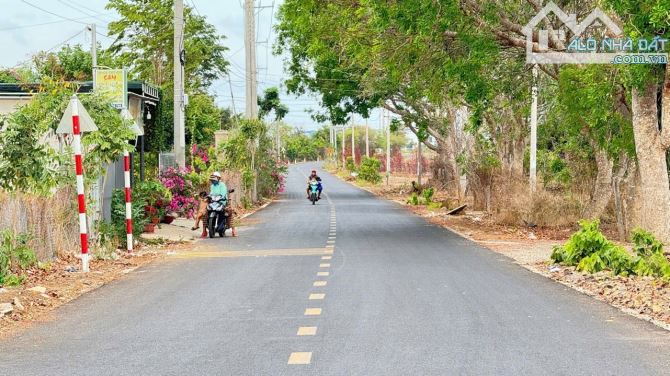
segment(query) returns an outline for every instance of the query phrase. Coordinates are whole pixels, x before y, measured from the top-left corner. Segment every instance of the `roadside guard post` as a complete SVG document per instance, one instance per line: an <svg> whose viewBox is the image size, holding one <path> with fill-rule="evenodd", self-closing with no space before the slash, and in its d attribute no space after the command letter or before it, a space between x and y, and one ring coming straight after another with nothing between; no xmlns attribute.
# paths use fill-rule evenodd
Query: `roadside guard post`
<svg viewBox="0 0 670 376"><path fill-rule="evenodd" d="M127 246L127 251L132 253L133 249L133 231L132 214L131 191L130 166L130 160L129 153L126 149L124 152L124 181L125 199L125 203Z"/></svg>
<svg viewBox="0 0 670 376"><path fill-rule="evenodd" d="M82 152L81 133L88 131L95 131L97 128L90 116L79 101L77 96L73 95L56 132L60 134L73 134L73 140L72 144L74 153L77 191L81 249L82 272L89 272L88 236L87 227L85 194L83 173L84 174L82 158Z"/></svg>
<svg viewBox="0 0 670 376"><path fill-rule="evenodd" d="M131 197L132 191L131 187L130 158L129 152L126 149L123 156L124 168L124 180L125 202L125 210L127 245L127 252L133 252L133 233L132 210L132 202ZM130 127L136 137L143 136L144 134L144 130L137 123L126 107L121 110L121 115L124 120L133 122Z"/></svg>

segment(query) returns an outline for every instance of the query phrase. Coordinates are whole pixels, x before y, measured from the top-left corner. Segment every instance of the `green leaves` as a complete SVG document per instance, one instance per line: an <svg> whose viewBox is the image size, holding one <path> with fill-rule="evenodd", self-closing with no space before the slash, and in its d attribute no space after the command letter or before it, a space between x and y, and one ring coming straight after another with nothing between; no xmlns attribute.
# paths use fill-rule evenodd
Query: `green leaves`
<svg viewBox="0 0 670 376"><path fill-rule="evenodd" d="M650 233L641 229L637 229L633 231L632 239L634 243L633 250L637 256L631 255L626 249L609 241L600 231L598 220L588 221L584 220L579 222L580 228L562 247L556 246L552 253L551 258L554 262L572 266L577 266L577 270L592 273L608 270L614 274L626 276L631 275L652 276L670 280L670 263L663 252L663 245Z"/></svg>
<svg viewBox="0 0 670 376"><path fill-rule="evenodd" d="M2 121L6 129L0 133L0 187L8 191L16 190L50 195L57 186L74 182L72 165L73 158L71 153L57 151L54 144L46 141L55 139L54 132L72 95L77 88L73 85L45 78L39 92L35 95L30 103L20 108ZM82 138L84 153L85 176L90 180L96 178L102 174L105 165L118 159L125 151L134 148L128 142L135 137L129 126L105 99L95 94L86 94L79 97L98 127L97 131L84 134ZM69 151L68 143L64 151Z"/></svg>
<svg viewBox="0 0 670 376"><path fill-rule="evenodd" d="M286 105L282 104L279 98L279 91L276 87L272 87L265 90L263 98L258 97L259 113L259 119L265 118L270 112L274 111L275 115L275 121L279 121L283 119L288 112L288 108Z"/></svg>
<svg viewBox="0 0 670 376"><path fill-rule="evenodd" d="M123 0L110 0L105 9L115 10L120 16L120 20L109 23L109 35L116 39L109 50L119 58L119 63L131 69L131 75L161 86L172 81L173 63L173 38L174 34L172 0L147 0L143 1ZM185 69L185 84L188 92L202 92L220 75L225 73L228 65L224 55L227 50L222 43L223 37L217 34L214 26L208 23L204 17L195 13L191 7L184 6L184 48L187 52Z"/></svg>
<svg viewBox="0 0 670 376"><path fill-rule="evenodd" d="M27 233L16 233L9 229L4 229L0 231L0 286L5 285L9 286L21 284L24 278L13 273L19 272L33 266L38 262L34 251L30 248L29 243L33 238Z"/></svg>

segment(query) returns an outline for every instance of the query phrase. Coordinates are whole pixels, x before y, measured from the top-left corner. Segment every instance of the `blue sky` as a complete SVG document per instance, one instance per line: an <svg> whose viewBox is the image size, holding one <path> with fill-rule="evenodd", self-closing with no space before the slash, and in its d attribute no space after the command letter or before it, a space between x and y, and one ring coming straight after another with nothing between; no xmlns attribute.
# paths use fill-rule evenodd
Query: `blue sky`
<svg viewBox="0 0 670 376"><path fill-rule="evenodd" d="M53 49L57 50L64 41L71 37L70 44L90 45L90 33L80 33L85 28L85 24L95 22L100 33L106 34L106 24L118 17L115 13L104 9L107 0L0 0L0 38L2 49L0 56L0 67L11 67L29 59L31 55L41 50ZM184 0L186 4L195 6L199 13L206 16L222 35L226 36L225 44L229 48L228 58L231 63L230 84L225 76L216 82L211 89L219 105L232 108L233 101L238 112L244 112L244 55L243 0ZM257 0L256 5L262 7L258 10L257 21L257 58L259 89L259 95L266 87L277 86L281 87L283 72L283 57L273 56L270 50L275 39L271 26L276 22L275 17L282 0ZM297 97L287 94L282 88L282 100L291 108L286 120L290 124L308 130L317 128L306 109L318 110L318 101L313 97L307 96ZM97 41L106 47L112 40L99 35ZM376 112L369 121L372 126L378 124ZM32 7L28 3L35 5L43 10Z"/></svg>

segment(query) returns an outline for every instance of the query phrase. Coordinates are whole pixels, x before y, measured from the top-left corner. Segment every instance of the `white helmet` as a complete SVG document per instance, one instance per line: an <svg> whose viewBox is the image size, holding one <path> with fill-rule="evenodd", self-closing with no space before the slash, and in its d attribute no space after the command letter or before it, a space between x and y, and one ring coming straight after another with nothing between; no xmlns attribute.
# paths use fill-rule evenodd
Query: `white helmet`
<svg viewBox="0 0 670 376"><path fill-rule="evenodd" d="M220 180L221 178L221 174L217 171L216 171L211 174L210 179L216 179Z"/></svg>

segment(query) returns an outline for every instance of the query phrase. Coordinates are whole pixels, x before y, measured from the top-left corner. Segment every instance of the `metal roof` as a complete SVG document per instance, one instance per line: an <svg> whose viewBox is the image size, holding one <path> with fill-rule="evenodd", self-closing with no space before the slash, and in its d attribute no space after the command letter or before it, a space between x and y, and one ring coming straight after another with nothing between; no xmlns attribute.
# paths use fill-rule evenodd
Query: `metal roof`
<svg viewBox="0 0 670 376"><path fill-rule="evenodd" d="M0 83L0 97L4 97L29 96L40 90L41 83ZM128 93L134 93L145 98L160 101L160 90L157 86L138 80L128 80ZM92 91L92 81L87 81L85 82L78 82L79 86L78 93L88 93Z"/></svg>

